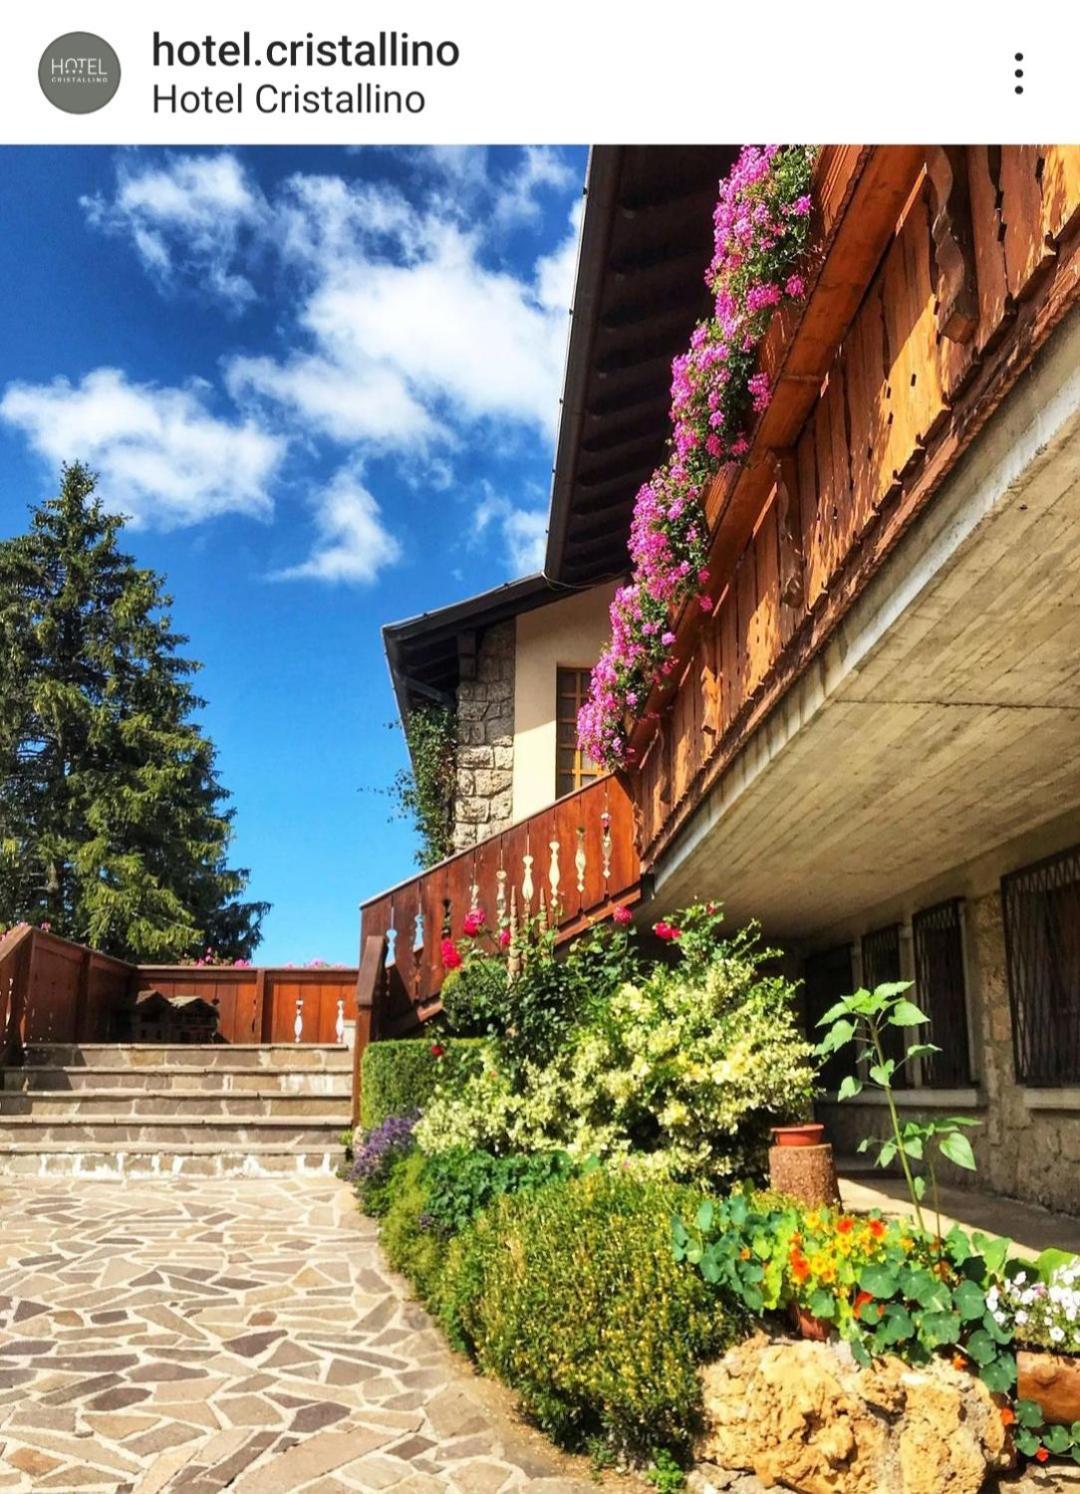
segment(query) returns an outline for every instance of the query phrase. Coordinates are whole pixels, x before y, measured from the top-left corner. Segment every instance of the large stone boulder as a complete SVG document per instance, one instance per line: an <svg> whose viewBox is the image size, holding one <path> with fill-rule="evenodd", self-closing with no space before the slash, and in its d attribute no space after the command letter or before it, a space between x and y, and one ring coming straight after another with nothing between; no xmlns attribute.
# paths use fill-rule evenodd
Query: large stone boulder
<svg viewBox="0 0 1080 1494"><path fill-rule="evenodd" d="M870 1370L859 1369L845 1344L767 1339L761 1335L731 1350L724 1358L704 1370L705 1429L695 1450L699 1464L753 1472L766 1488L778 1486L806 1494L978 1494L991 1474L1008 1466L1012 1457L998 1407L982 1382L940 1360L915 1370L896 1359L879 1360Z"/></svg>

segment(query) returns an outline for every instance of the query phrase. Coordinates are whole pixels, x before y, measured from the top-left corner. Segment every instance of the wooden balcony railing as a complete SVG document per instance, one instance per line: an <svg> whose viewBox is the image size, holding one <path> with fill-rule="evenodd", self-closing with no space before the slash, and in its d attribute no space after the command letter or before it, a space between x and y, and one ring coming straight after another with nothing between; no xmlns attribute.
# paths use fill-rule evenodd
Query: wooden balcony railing
<svg viewBox="0 0 1080 1494"><path fill-rule="evenodd" d="M460 935L463 919L470 910L482 909L493 929L542 914L564 940L619 904L632 905L640 898L640 867L634 843L633 808L624 785L609 775L557 801L528 818L362 904L360 1006L368 1011L371 1035L382 1037L407 1028L439 1011L438 994L445 974L440 954L443 937Z"/></svg>
<svg viewBox="0 0 1080 1494"><path fill-rule="evenodd" d="M820 156L814 188L816 223L807 301L798 313L777 316L761 353L776 392L756 431L747 464L718 473L705 504L712 526L712 613L689 607L678 623L674 670L632 738L637 766L630 781L639 816L642 864L654 863L786 689L803 672L1065 312L1080 298L1080 147L1076 146L830 147Z"/></svg>

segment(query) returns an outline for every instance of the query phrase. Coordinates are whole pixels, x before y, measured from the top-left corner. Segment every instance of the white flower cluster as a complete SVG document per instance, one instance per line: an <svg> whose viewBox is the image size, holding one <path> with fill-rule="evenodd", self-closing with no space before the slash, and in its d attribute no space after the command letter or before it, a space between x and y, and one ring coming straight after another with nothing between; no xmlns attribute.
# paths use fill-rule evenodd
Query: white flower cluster
<svg viewBox="0 0 1080 1494"><path fill-rule="evenodd" d="M1020 1270L999 1287L992 1287L987 1294L987 1306L1001 1328L1011 1329L1018 1341L1067 1353L1080 1353L1080 1257L1054 1268L1045 1282L1032 1270Z"/></svg>

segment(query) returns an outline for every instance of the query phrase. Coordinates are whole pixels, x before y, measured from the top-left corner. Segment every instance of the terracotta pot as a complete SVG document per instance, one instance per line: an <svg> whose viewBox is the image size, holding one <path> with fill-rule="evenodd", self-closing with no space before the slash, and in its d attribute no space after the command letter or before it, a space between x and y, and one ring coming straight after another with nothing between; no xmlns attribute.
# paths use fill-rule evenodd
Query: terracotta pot
<svg viewBox="0 0 1080 1494"><path fill-rule="evenodd" d="M827 1341L831 1333L831 1326L828 1322L817 1317L798 1304L792 1303L789 1307L789 1316L792 1324L802 1339L821 1342Z"/></svg>
<svg viewBox="0 0 1080 1494"><path fill-rule="evenodd" d="M1047 1351L1020 1351L1017 1356L1017 1398L1033 1401L1041 1407L1045 1420L1049 1423L1069 1425L1080 1419L1080 1356L1053 1354Z"/></svg>
<svg viewBox="0 0 1080 1494"><path fill-rule="evenodd" d="M825 1129L823 1124L817 1123L804 1124L772 1127L771 1131L776 1145L783 1147L799 1147L823 1145Z"/></svg>

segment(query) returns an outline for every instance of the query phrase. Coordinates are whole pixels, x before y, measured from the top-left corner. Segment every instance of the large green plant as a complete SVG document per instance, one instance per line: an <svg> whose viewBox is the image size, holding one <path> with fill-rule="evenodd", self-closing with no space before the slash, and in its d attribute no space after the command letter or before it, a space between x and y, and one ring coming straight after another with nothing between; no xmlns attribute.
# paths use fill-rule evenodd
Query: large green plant
<svg viewBox="0 0 1080 1494"><path fill-rule="evenodd" d="M581 1447L597 1436L621 1448L650 1453L659 1445L684 1445L700 1408L699 1363L719 1351L732 1335L732 1320L696 1274L684 1271L671 1257L667 1220L672 1210L693 1208L698 1197L689 1190L595 1170L576 1180L501 1199L449 1245L437 1298L438 1310L451 1338L474 1354L480 1366L515 1389L528 1413L561 1443Z"/></svg>
<svg viewBox="0 0 1080 1494"><path fill-rule="evenodd" d="M881 1091L888 1110L892 1134L881 1139L867 1138L860 1143L860 1152L876 1148L876 1164L884 1168L897 1158L903 1171L919 1230L925 1231L922 1204L929 1183L937 1219L937 1235L942 1235L935 1152L959 1167L974 1171L976 1164L971 1145L963 1129L979 1124L967 1117L939 1117L924 1121L900 1121L892 1084L896 1073L921 1055L941 1051L927 1040L907 1045L899 1059L888 1055L890 1030L904 1032L929 1024L929 1019L906 995L912 982L881 983L872 992L862 988L838 1001L819 1020L818 1025L829 1028L816 1051L821 1058L850 1049L863 1069L843 1078L837 1095L840 1101L856 1097L867 1083Z"/></svg>
<svg viewBox="0 0 1080 1494"><path fill-rule="evenodd" d="M573 963L539 966L530 986L536 1002L514 1022L516 1031L489 1047L483 1067L455 1091L444 1089L427 1107L415 1134L422 1148L433 1153L458 1145L503 1152L562 1147L577 1159L637 1156L636 1164L679 1179L719 1182L763 1170L769 1125L806 1114L812 1094L811 1050L797 1028L792 984L765 968L772 952L762 947L753 929L722 941L719 910L695 907L680 916L679 935L686 930L686 957L676 964L658 963L638 984L623 980L626 956L609 943L606 953L578 957L578 971L610 970L611 986L578 978Z"/></svg>
<svg viewBox="0 0 1080 1494"><path fill-rule="evenodd" d="M415 706L410 712L404 728L409 754L409 766L398 770L389 790L401 814L412 822L421 842L415 858L422 867L433 866L453 853L454 808L458 730L456 713L450 707L430 703Z"/></svg>
<svg viewBox="0 0 1080 1494"><path fill-rule="evenodd" d="M360 1124L365 1132L372 1130L390 1117L412 1115L424 1109L440 1086L456 1087L481 1063L484 1049L482 1041L456 1038L447 1040L437 1037L381 1040L367 1045L361 1061L361 1089Z"/></svg>
<svg viewBox="0 0 1080 1494"><path fill-rule="evenodd" d="M187 639L173 631L161 579L118 548L124 522L104 508L93 474L78 462L64 468L59 494L34 508L29 531L0 544L0 925L23 919L116 955L138 961L179 961L210 948L223 961L251 956L268 903L242 901L249 874L227 864L233 814L217 775L214 747L192 717L204 704L189 684L199 665L179 653Z"/></svg>

